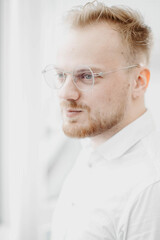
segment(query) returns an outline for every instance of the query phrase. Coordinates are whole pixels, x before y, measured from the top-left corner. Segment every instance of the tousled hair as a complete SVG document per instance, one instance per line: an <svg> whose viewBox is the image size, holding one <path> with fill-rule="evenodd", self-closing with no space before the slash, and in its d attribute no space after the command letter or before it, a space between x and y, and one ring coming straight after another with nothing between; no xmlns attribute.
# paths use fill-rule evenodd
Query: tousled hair
<svg viewBox="0 0 160 240"><path fill-rule="evenodd" d="M84 27L93 24L102 22L106 22L112 26L120 33L122 40L127 48L127 57L129 61L134 61L141 56L145 56L146 61L148 64L150 56L150 52L152 45L152 32L150 27L145 24L142 16L139 12L128 7L120 6L110 6L112 7L107 6L103 3L98 1L92 1L94 2L89 2L83 6L78 6L74 8L67 12L65 16L65 22L74 28Z"/></svg>

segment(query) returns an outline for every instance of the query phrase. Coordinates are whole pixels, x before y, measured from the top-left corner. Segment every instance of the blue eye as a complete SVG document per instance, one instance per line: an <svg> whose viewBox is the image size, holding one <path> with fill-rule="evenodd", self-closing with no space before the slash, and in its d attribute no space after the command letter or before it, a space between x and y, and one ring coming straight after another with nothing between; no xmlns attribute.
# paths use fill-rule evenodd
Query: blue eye
<svg viewBox="0 0 160 240"><path fill-rule="evenodd" d="M92 74L88 73L83 73L79 75L79 78L82 80L92 80Z"/></svg>
<svg viewBox="0 0 160 240"><path fill-rule="evenodd" d="M92 79L92 75L90 74L84 74L84 78L89 80Z"/></svg>
<svg viewBox="0 0 160 240"><path fill-rule="evenodd" d="M63 73L57 73L57 77L59 78L63 78Z"/></svg>
<svg viewBox="0 0 160 240"><path fill-rule="evenodd" d="M85 85L92 85L93 83L93 77L92 73L90 69L85 69L85 68L83 69L79 69L76 71L75 71L74 75L74 79L75 83L79 86L80 89L85 88Z"/></svg>
<svg viewBox="0 0 160 240"><path fill-rule="evenodd" d="M76 77L76 81L79 81L84 84L90 84L88 85L92 84L93 79L92 74L88 73L83 73L81 74L80 74Z"/></svg>
<svg viewBox="0 0 160 240"><path fill-rule="evenodd" d="M62 71L62 73L60 72L55 74L57 75L55 76L55 78L56 76L55 81L61 83L64 81L64 75Z"/></svg>

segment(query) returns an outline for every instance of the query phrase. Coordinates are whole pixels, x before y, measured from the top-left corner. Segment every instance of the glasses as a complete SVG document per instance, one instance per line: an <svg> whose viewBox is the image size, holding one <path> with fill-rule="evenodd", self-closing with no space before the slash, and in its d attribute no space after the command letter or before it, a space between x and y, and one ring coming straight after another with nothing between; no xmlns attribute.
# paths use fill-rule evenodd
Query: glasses
<svg viewBox="0 0 160 240"><path fill-rule="evenodd" d="M95 78L99 78L104 76L105 75L120 71L142 66L141 64L134 64L136 65L125 66L127 67L120 68L106 72L101 72L97 73L93 72L91 68L87 66L84 65L76 67L73 71L74 72L67 72L59 70L54 67L54 65L48 65L42 72L46 81L47 85L53 89L61 89L64 84L68 75L71 75L73 82L78 89L82 91L87 91L93 88L95 82Z"/></svg>

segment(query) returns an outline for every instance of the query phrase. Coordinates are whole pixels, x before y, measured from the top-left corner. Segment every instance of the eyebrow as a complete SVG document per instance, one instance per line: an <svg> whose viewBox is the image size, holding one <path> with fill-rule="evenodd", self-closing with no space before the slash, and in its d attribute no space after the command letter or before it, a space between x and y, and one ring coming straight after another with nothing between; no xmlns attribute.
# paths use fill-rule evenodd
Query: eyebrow
<svg viewBox="0 0 160 240"><path fill-rule="evenodd" d="M89 64L89 68L94 72L94 71L98 72L102 72L103 71L102 68L101 68L94 66L90 66Z"/></svg>
<svg viewBox="0 0 160 240"><path fill-rule="evenodd" d="M62 68L61 68L57 66L53 65L54 69L57 70L61 70L62 72Z"/></svg>

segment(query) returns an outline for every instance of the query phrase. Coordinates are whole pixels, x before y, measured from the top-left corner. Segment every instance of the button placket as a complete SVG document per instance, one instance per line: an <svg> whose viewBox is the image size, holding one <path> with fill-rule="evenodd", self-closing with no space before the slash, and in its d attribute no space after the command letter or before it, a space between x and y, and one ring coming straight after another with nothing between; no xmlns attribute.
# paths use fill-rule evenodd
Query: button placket
<svg viewBox="0 0 160 240"><path fill-rule="evenodd" d="M91 168L95 165L93 164L96 164L98 161L100 157L97 152L93 151L92 151L89 157L88 162L88 167Z"/></svg>

